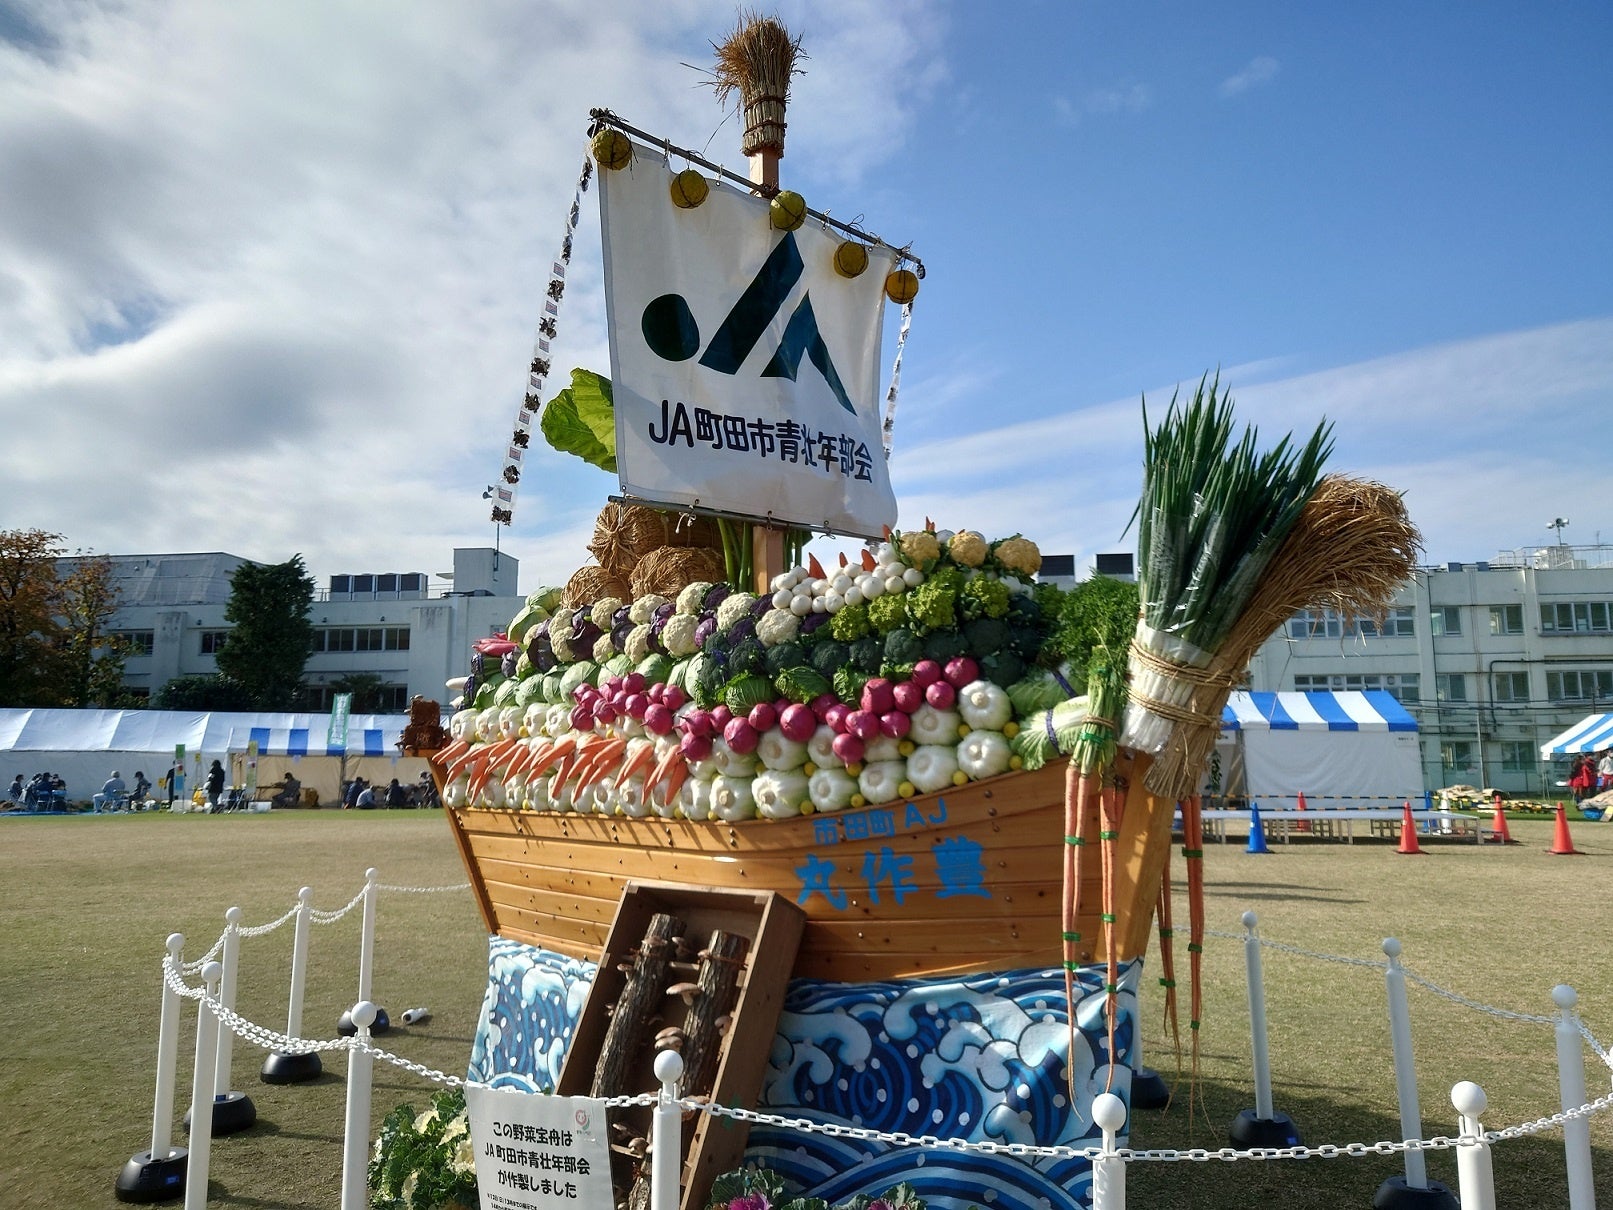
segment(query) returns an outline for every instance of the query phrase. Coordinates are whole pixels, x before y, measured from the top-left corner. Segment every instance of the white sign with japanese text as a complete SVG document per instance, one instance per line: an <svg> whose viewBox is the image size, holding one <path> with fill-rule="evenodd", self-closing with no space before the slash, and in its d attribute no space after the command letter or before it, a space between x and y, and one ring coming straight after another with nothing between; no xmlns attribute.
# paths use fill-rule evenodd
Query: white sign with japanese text
<svg viewBox="0 0 1613 1210"><path fill-rule="evenodd" d="M482 1210L610 1210L614 1206L603 1099L553 1096L467 1083L465 1091Z"/></svg>
<svg viewBox="0 0 1613 1210"><path fill-rule="evenodd" d="M833 261L842 237L812 220L791 233L770 226L768 201L725 183L715 184L699 207L680 209L670 198L671 173L661 152L637 145L630 167L599 174L618 471L623 496L761 518L859 536L877 536L898 517L883 453L878 409L883 281L896 262L891 249L870 246L867 270L853 279L838 275Z"/></svg>

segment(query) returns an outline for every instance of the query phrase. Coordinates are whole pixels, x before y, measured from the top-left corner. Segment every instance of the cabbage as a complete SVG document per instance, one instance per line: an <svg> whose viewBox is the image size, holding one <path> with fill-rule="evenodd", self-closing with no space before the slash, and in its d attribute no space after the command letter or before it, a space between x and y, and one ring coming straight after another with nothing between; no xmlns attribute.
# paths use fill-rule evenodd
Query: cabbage
<svg viewBox="0 0 1613 1210"><path fill-rule="evenodd" d="M1039 711L1052 709L1056 705L1074 695L1069 685L1054 673L1043 670L1033 670L1029 675L1007 687L1015 718L1024 719Z"/></svg>

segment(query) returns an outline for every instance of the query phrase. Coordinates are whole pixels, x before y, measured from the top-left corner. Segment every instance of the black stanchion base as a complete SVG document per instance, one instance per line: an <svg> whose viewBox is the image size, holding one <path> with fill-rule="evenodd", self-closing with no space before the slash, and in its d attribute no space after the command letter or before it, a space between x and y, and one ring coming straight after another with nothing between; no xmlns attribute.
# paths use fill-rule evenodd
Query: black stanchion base
<svg viewBox="0 0 1613 1210"><path fill-rule="evenodd" d="M1243 1110L1235 1119L1229 1131L1229 1138L1232 1144L1240 1148L1269 1147L1287 1147L1299 1145L1302 1141L1299 1131L1293 1122L1286 1114L1274 1111L1274 1116L1269 1119L1258 1118L1253 1110Z"/></svg>
<svg viewBox="0 0 1613 1210"><path fill-rule="evenodd" d="M1437 1181L1428 1181L1426 1188L1414 1188L1409 1186L1403 1174L1387 1178L1379 1187L1372 1202L1373 1210L1460 1210L1460 1200L1446 1187Z"/></svg>
<svg viewBox="0 0 1613 1210"><path fill-rule="evenodd" d="M1133 1073L1131 1084L1130 1105L1131 1109L1160 1109L1166 1107L1170 1100L1170 1090L1164 1079L1154 1069L1143 1067Z"/></svg>
<svg viewBox="0 0 1613 1210"><path fill-rule="evenodd" d="M171 1148L167 1159L153 1159L149 1151L135 1154L124 1166L115 1182L115 1193L117 1200L130 1203L151 1203L178 1199L184 1196L189 1153L183 1148Z"/></svg>
<svg viewBox="0 0 1613 1210"><path fill-rule="evenodd" d="M291 1054L272 1052L267 1056L259 1076L264 1083L281 1085L306 1082L319 1078L322 1073L322 1063L317 1053L297 1053Z"/></svg>
<svg viewBox="0 0 1613 1210"><path fill-rule="evenodd" d="M389 1017L385 1009L377 1007L375 1020L370 1027L371 1036L377 1036L390 1031L391 1023ZM352 1021L350 1011L344 1011L341 1015L338 1022L337 1031L340 1036L347 1037L355 1036L358 1030Z"/></svg>
<svg viewBox="0 0 1613 1210"><path fill-rule="evenodd" d="M211 1135L215 1137L236 1133L251 1128L257 1121L256 1109L249 1096L236 1090L215 1097L212 1107L212 1120ZM191 1127L191 1115L188 1110L183 1120L186 1131Z"/></svg>

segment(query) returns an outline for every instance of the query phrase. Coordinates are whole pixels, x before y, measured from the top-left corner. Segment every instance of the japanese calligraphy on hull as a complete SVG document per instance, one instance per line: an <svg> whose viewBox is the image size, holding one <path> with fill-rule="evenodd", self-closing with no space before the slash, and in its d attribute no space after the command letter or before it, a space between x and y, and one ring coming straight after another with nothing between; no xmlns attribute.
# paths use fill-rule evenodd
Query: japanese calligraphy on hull
<svg viewBox="0 0 1613 1210"><path fill-rule="evenodd" d="M1038 770L873 807L773 821L715 822L464 808L448 809L490 933L576 957L596 961L626 883L635 879L778 893L801 908L807 919L794 970L796 977L847 981L1035 967L1060 962L1065 761ZM1169 836L1170 813L1144 810L1140 772L1130 782L1139 808L1124 815L1118 851L1116 954L1126 960L1143 954ZM1081 961L1101 960L1104 955L1099 886L1082 888Z"/></svg>
<svg viewBox="0 0 1613 1210"><path fill-rule="evenodd" d="M870 246L868 269L854 279L833 270L838 239L813 222L788 233L771 227L767 200L730 187L718 187L698 208L678 208L669 197L670 171L660 153L639 147L629 168L600 174L600 196L618 471L623 495L648 501L774 520L778 523L868 537L896 524L897 509L883 457L877 408L884 277L896 263L893 251Z"/></svg>

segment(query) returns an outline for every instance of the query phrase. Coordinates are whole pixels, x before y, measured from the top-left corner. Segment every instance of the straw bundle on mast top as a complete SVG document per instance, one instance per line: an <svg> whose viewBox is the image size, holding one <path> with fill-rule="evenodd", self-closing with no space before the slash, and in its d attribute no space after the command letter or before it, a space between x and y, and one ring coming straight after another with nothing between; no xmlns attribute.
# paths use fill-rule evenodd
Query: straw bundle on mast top
<svg viewBox="0 0 1613 1210"><path fill-rule="evenodd" d="M787 124L785 118L792 77L799 72L800 38L792 38L779 20L741 9L738 25L725 41L713 45L716 53L713 85L718 103L724 105L735 90L739 93L743 129L741 152L752 159L752 180L772 189L778 186L777 163L783 154Z"/></svg>

